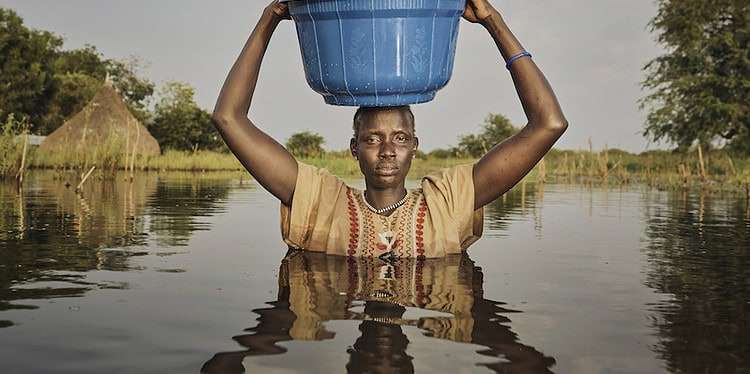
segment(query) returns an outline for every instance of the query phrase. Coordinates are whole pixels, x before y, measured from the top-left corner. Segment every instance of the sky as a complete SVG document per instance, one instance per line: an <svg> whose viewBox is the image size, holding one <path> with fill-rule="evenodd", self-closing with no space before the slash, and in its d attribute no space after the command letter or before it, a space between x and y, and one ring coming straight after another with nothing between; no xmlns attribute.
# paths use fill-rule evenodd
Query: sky
<svg viewBox="0 0 750 374"><path fill-rule="evenodd" d="M646 113L639 109L637 100L646 95L639 86L644 77L642 66L663 52L648 29L648 22L656 13L654 0L490 0L503 16L512 31L534 58L554 89L571 127L556 145L563 149L584 149L590 137L596 150L605 146L636 152L664 146L648 142L641 134ZM77 48L89 44L96 46L107 58L128 58L134 55L147 63L141 74L159 85L174 80L186 82L195 87L198 104L211 111L227 73L268 2L255 0L127 0L0 0L0 6L13 9L23 17L27 26L52 31L65 37L65 48ZM477 132L488 113L503 113L517 126L524 126L526 118L502 58L487 31L481 26L462 21L453 75L449 83L432 102L413 106L421 149L426 151L456 145L459 135ZM351 121L356 108L329 106L306 83L293 21L285 21L277 28L266 54L249 116L255 124L283 143L294 132L309 130L324 135L327 149L346 149L351 133Z"/></svg>

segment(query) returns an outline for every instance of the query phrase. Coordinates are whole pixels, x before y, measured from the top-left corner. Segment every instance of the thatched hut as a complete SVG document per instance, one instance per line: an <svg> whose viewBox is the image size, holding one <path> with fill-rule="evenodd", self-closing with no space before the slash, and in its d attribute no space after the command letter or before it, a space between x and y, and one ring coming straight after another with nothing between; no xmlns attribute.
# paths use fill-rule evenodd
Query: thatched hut
<svg viewBox="0 0 750 374"><path fill-rule="evenodd" d="M113 141L118 141L122 144L123 152L131 153L135 146L136 154L147 155L160 155L160 147L157 141L148 131L131 113L122 98L108 80L89 103L78 113L47 137L39 147L39 151L54 151L93 147Z"/></svg>

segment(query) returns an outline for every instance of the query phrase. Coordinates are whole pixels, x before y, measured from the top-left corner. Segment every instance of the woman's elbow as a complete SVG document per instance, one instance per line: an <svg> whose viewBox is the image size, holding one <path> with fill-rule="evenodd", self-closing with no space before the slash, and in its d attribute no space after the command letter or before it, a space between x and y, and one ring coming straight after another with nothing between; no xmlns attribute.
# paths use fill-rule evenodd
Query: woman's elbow
<svg viewBox="0 0 750 374"><path fill-rule="evenodd" d="M561 118L561 119L550 121L545 127L552 131L553 131L557 133L562 134L568 129L569 125L569 123L565 118Z"/></svg>
<svg viewBox="0 0 750 374"><path fill-rule="evenodd" d="M538 122L541 128L555 133L561 135L566 131L569 126L567 119L561 114L557 114L555 115L551 115L540 118Z"/></svg>
<svg viewBox="0 0 750 374"><path fill-rule="evenodd" d="M236 122L236 116L227 111L215 109L211 116L211 119L214 125L215 126L220 128L222 127L226 127Z"/></svg>

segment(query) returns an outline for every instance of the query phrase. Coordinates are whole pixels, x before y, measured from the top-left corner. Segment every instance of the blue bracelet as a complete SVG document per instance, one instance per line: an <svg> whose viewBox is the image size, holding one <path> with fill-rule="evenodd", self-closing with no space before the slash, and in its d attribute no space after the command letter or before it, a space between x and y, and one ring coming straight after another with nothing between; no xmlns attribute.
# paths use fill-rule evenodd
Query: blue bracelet
<svg viewBox="0 0 750 374"><path fill-rule="evenodd" d="M509 71L511 68L512 63L519 59L523 57L527 57L532 58L532 56L529 52L525 51L513 56L507 61L506 66L506 67Z"/></svg>

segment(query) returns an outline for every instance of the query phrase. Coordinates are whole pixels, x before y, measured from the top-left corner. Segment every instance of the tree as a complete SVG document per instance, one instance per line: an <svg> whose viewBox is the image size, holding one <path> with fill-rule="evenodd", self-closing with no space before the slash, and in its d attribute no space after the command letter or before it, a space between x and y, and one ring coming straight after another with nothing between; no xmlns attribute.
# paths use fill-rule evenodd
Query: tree
<svg viewBox="0 0 750 374"><path fill-rule="evenodd" d="M448 158L457 157L460 152L456 147L452 147L448 149L438 148L434 149L427 154L426 158L448 159Z"/></svg>
<svg viewBox="0 0 750 374"><path fill-rule="evenodd" d="M55 84L53 64L63 43L61 38L49 32L43 31L30 30L23 25L23 20L12 10L0 8L0 122L5 122L10 114L14 114L19 117L28 118L32 124L32 131L35 131L51 101L55 91Z"/></svg>
<svg viewBox="0 0 750 374"><path fill-rule="evenodd" d="M137 71L141 64L136 58L126 61L106 59L91 45L72 50L62 50L63 38L49 32L33 30L24 26L22 18L11 10L0 8L0 122L4 122L12 114L20 118L29 119L32 125L31 131L40 134L48 134L56 129L88 103L103 83L108 73L132 111L143 123L148 120L147 101L154 91L154 84L138 76Z"/></svg>
<svg viewBox="0 0 750 374"><path fill-rule="evenodd" d="M667 49L667 53L652 60L644 68L647 77L641 85L651 93L641 100L641 107L648 110L644 135L656 141L666 140L682 148L687 148L697 141L706 144L727 142L748 144L750 140L750 27L750 0L660 0L658 12L650 23L651 32L657 32L657 41Z"/></svg>
<svg viewBox="0 0 750 374"><path fill-rule="evenodd" d="M325 150L321 147L325 142L324 138L321 135L307 131L293 134L287 141L285 145L286 147L294 156L302 158L318 157L324 154Z"/></svg>
<svg viewBox="0 0 750 374"><path fill-rule="evenodd" d="M163 149L189 150L206 149L220 149L224 147L224 143L215 130L211 120L211 115L196 104L194 100L194 89L186 83L178 82L167 82L160 92L160 101L156 104L152 120L147 126L152 135L156 138Z"/></svg>
<svg viewBox="0 0 750 374"><path fill-rule="evenodd" d="M490 150L494 145L499 143L516 133L519 130L513 126L508 118L501 114L494 114L490 113L485 119L482 127L482 131L478 134L474 134L462 135L459 139L459 143L457 147L458 153L467 156L477 158L482 156Z"/></svg>
<svg viewBox="0 0 750 374"><path fill-rule="evenodd" d="M112 59L105 59L94 46L88 45L83 48L67 51L61 51L54 63L55 79L55 92L43 122L48 129L42 133L51 132L72 116L80 111L93 97L100 88L108 75L113 84L137 119L143 123L149 122L149 114L147 107L148 99L154 94L154 84L148 80L140 77L137 72L142 64L136 57L123 61Z"/></svg>
<svg viewBox="0 0 750 374"><path fill-rule="evenodd" d="M82 109L94 96L102 83L101 81L85 74L75 73L67 74L55 76L55 93L53 94L48 106L44 112L38 114L42 117L35 124L33 132L40 134L49 134Z"/></svg>
<svg viewBox="0 0 750 374"><path fill-rule="evenodd" d="M148 122L150 114L147 107L148 101L154 93L155 89L153 82L143 78L138 73L144 64L141 60L136 57L132 57L123 61L112 59L105 60L104 62L107 72L110 76L115 86L124 98L134 116L144 123Z"/></svg>

